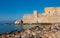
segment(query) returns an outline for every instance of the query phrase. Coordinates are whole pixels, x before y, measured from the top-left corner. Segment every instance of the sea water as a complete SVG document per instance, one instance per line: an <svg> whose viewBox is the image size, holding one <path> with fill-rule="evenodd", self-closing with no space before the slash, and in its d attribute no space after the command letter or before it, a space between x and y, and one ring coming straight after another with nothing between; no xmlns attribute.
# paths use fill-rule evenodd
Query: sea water
<svg viewBox="0 0 60 38"><path fill-rule="evenodd" d="M9 32L15 30L22 30L23 29L22 25L11 25L1 24L0 22L0 34Z"/></svg>

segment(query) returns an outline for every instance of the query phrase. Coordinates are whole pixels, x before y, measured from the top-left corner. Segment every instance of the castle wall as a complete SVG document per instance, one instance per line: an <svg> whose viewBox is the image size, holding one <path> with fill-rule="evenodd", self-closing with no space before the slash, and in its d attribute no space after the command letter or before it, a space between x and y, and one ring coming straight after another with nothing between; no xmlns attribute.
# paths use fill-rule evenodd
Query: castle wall
<svg viewBox="0 0 60 38"><path fill-rule="evenodd" d="M42 18L38 18L38 23L48 23L47 17L42 17L44 18L40 17Z"/></svg>
<svg viewBox="0 0 60 38"><path fill-rule="evenodd" d="M51 16L60 16L60 7L48 7L50 8L45 8L45 11L46 15Z"/></svg>
<svg viewBox="0 0 60 38"><path fill-rule="evenodd" d="M56 16L60 16L60 7L56 7Z"/></svg>
<svg viewBox="0 0 60 38"><path fill-rule="evenodd" d="M56 8L54 7L48 7L50 8L45 8L45 10L44 10L46 15L49 16L55 16L56 14Z"/></svg>
<svg viewBox="0 0 60 38"><path fill-rule="evenodd" d="M59 23L60 21L60 7L48 7L50 8L45 8L44 12L45 11L43 14L37 14L39 13L37 11L33 11L35 12L31 15L32 14L28 15L25 15L23 18L23 22L26 23Z"/></svg>
<svg viewBox="0 0 60 38"><path fill-rule="evenodd" d="M23 19L23 23L37 23L37 18L38 14L37 11L33 11L35 12L32 14L30 14L24 15Z"/></svg>
<svg viewBox="0 0 60 38"><path fill-rule="evenodd" d="M33 23L33 20L34 18L32 14L28 15L24 15L23 19L23 23Z"/></svg>

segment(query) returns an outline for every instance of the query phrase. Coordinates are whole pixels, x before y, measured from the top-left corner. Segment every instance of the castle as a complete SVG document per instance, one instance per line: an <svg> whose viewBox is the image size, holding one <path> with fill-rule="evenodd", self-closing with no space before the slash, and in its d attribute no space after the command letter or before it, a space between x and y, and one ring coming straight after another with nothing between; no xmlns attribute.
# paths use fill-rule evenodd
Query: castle
<svg viewBox="0 0 60 38"><path fill-rule="evenodd" d="M23 19L23 23L29 23L27 24L38 23L60 23L60 7L47 7L44 9L44 13L40 14L37 13L39 12L35 10L33 13L34 14L26 14L24 15L22 21Z"/></svg>

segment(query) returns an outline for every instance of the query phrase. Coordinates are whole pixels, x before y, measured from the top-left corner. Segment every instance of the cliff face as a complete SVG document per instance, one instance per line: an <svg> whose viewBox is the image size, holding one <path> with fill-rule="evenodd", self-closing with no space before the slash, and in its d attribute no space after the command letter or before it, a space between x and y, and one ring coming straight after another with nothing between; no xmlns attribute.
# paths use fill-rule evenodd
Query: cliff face
<svg viewBox="0 0 60 38"><path fill-rule="evenodd" d="M37 10L36 12L35 10L33 14L30 14L24 15L22 21L23 19L23 23L60 23L60 7L49 7L45 8L45 9L43 14L38 14Z"/></svg>

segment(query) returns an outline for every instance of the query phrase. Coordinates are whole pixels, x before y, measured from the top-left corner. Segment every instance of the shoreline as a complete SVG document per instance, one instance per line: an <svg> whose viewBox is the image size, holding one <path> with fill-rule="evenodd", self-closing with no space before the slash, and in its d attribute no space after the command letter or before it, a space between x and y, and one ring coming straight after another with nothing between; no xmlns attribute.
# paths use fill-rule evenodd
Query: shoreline
<svg viewBox="0 0 60 38"><path fill-rule="evenodd" d="M55 35L59 35L59 32L60 32L60 28L56 28L59 27L59 25L53 25L51 26L51 25L40 25L40 26L36 26L29 29L16 30L15 31L13 30L13 31L0 35L1 37L3 36L3 37L9 37L10 38L10 36L13 37L13 34L15 38L17 34L17 37L19 36L20 37L22 38L22 36L24 37L30 37L30 36L27 36L27 35L30 35L30 34L33 35L33 37L38 37L38 36L41 37L41 38L46 37L47 38L47 37L53 37L53 38L56 37ZM47 36L44 36L47 35ZM56 34L56 33L58 33ZM28 34L26 35L26 34ZM42 35L42 34L44 34ZM52 34L50 35L50 34ZM54 34L54 36L53 35ZM53 28L52 27L53 27ZM22 35L21 35L22 34ZM37 34L38 34L38 35ZM24 35L25 35L25 36ZM51 36L52 35L52 36ZM32 37L32 36L31 36Z"/></svg>
<svg viewBox="0 0 60 38"><path fill-rule="evenodd" d="M27 23L24 23L20 24L13 24L16 25L49 25L56 24L60 24L60 23L29 23L31 24Z"/></svg>

